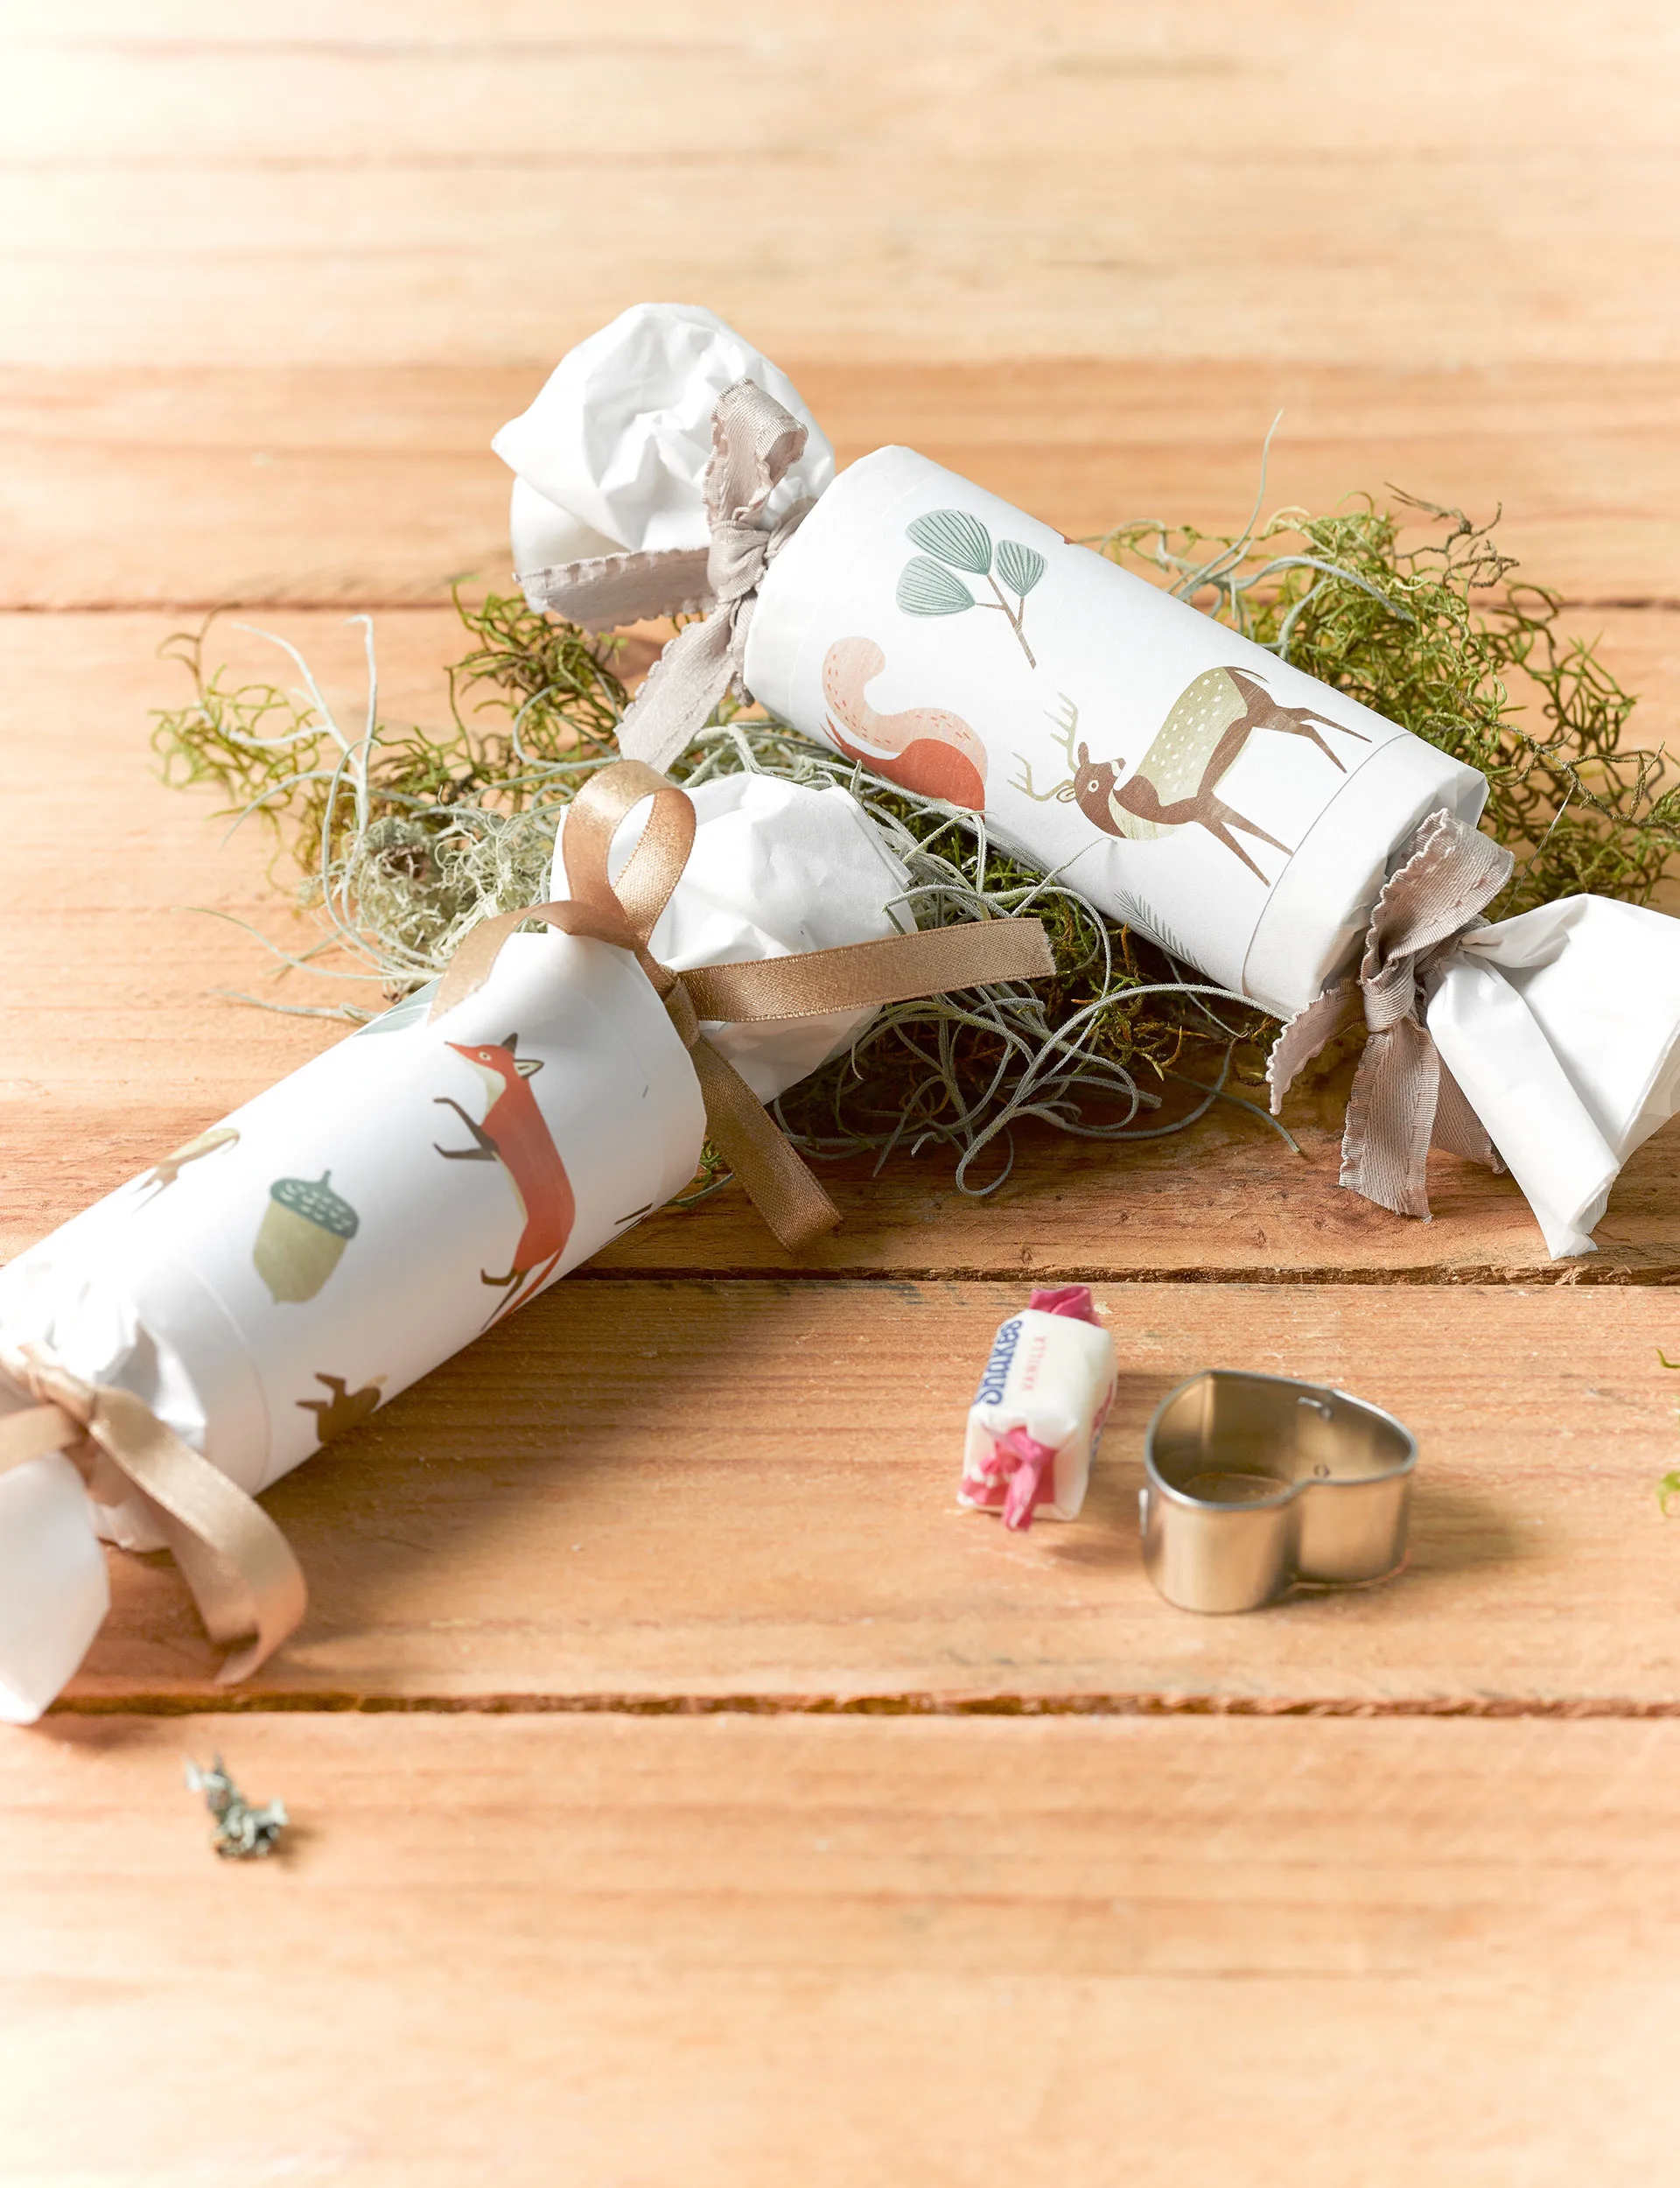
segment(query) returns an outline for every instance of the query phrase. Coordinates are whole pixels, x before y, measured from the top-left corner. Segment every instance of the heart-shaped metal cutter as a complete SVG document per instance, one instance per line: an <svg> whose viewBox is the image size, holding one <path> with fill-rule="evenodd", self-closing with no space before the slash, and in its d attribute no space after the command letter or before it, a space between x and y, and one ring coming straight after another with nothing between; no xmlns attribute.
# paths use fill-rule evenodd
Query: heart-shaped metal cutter
<svg viewBox="0 0 1680 2188"><path fill-rule="evenodd" d="M1139 1495L1144 1567L1160 1595L1178 1607L1207 1614L1260 1609L1298 1582L1349 1584L1376 1580L1397 1569L1404 1559L1410 1477L1418 1453L1414 1437L1394 1417L1339 1390L1277 1377L1218 1369L1205 1371L1173 1389L1154 1413L1145 1437L1146 1485Z"/></svg>

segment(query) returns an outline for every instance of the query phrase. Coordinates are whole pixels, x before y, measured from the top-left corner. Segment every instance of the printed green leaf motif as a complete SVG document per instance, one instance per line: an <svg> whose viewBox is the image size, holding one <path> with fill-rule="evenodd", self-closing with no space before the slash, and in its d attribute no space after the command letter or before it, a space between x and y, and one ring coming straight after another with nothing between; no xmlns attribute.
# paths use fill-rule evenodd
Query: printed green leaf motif
<svg viewBox="0 0 1680 2188"><path fill-rule="evenodd" d="M1045 558L1036 551L1018 542L1005 539L998 543L997 552L997 568L1004 586L1022 598L1034 588L1045 573L1046 565Z"/></svg>
<svg viewBox="0 0 1680 2188"><path fill-rule="evenodd" d="M993 543L986 527L973 516L956 509L931 511L906 525L907 535L914 543L948 565L984 577L990 572Z"/></svg>
<svg viewBox="0 0 1680 2188"><path fill-rule="evenodd" d="M957 614L972 607L976 602L965 586L942 563L925 555L914 557L903 570L897 588L897 603L905 613L925 617Z"/></svg>

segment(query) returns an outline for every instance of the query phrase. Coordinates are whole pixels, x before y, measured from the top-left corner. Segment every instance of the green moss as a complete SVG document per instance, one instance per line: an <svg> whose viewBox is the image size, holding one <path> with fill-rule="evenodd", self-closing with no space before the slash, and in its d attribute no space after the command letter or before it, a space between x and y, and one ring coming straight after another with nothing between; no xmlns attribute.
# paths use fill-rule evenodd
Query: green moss
<svg viewBox="0 0 1680 2188"><path fill-rule="evenodd" d="M1665 1518L1669 1517L1672 1501L1680 1495L1680 1470L1672 1470L1661 1477L1656 1488L1660 1509ZM1661 1349L1657 1347L1657 1357L1662 1367L1669 1370L1680 1370L1680 1361L1670 1360Z"/></svg>
<svg viewBox="0 0 1680 2188"><path fill-rule="evenodd" d="M1399 494L1389 507L1362 498L1326 516L1290 510L1228 537L1148 522L1123 526L1093 544L1488 775L1487 830L1519 852L1498 916L1583 889L1646 903L1680 854L1680 788L1666 788L1663 754L1622 744L1633 704L1589 643L1563 634L1557 595L1519 585L1488 528ZM168 780L215 786L228 813L258 817L297 870L296 892L342 948L345 977L399 995L432 975L479 916L535 901L544 884L556 810L590 770L611 759L625 696L616 640L593 639L505 595L456 602L471 646L448 673L448 722L438 731L368 721L354 734L336 724L299 656L300 688L234 684L204 663L207 625L169 642L193 681L190 703L159 717L154 736ZM988 1190L1008 1171L1013 1126L1029 1117L1083 1137L1128 1138L1180 1129L1219 1099L1264 1113L1239 1090L1259 1080L1265 1015L1195 977L1060 884L998 851L976 817L910 795L779 725L728 705L673 772L686 782L741 768L850 789L911 871L914 915L922 925L1031 910L1050 928L1058 972L1051 983L889 1007L850 1054L783 1098L781 1121L812 1156L944 1146L966 1190ZM282 973L304 960L276 951Z"/></svg>
<svg viewBox="0 0 1680 2188"><path fill-rule="evenodd" d="M454 813L473 805L515 816L551 787L556 767L609 753L627 694L612 666L617 641L592 641L576 629L534 614L522 602L495 596L471 604L456 593L456 609L476 645L447 671L449 724L438 732L368 719L355 733L339 726L300 655L278 639L303 680L290 691L267 682L232 684L226 667L205 668L206 642L220 614L165 641L159 653L183 666L193 686L187 705L155 712L152 740L165 781L180 787L211 785L226 799L222 814L265 824L312 892L355 838L383 822L414 822L428 838L447 833Z"/></svg>

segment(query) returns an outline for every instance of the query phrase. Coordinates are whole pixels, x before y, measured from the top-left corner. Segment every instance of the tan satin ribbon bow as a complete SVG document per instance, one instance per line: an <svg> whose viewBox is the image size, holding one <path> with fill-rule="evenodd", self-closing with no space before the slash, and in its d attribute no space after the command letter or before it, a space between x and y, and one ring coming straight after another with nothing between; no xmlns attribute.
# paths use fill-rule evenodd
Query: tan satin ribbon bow
<svg viewBox="0 0 1680 2188"><path fill-rule="evenodd" d="M237 1647L219 1669L218 1680L228 1684L248 1676L301 1622L308 1600L302 1570L282 1532L260 1505L124 1389L83 1382L41 1346L0 1347L0 1374L33 1405L0 1417L0 1473L57 1451L75 1463L95 1501L108 1506L133 1504L166 1539L188 1583L212 1638Z"/></svg>
<svg viewBox="0 0 1680 2188"><path fill-rule="evenodd" d="M769 564L813 505L808 498L795 504L774 528L764 529L763 514L770 495L806 445L807 428L753 382L743 380L724 389L713 411L713 448L704 483L710 536L710 547L635 552L585 560L521 576L528 600L590 630L611 629L638 620L706 609L705 621L686 625L668 643L620 724L619 744L624 754L662 769L677 758L732 686L738 686L758 586Z"/></svg>
<svg viewBox="0 0 1680 2188"><path fill-rule="evenodd" d="M1424 1021L1429 996L1463 935L1487 925L1479 914L1505 885L1512 870L1512 853L1442 810L1421 824L1372 912L1359 973L1337 984L1284 1027L1267 1068L1274 1114L1295 1075L1362 1010L1368 1034L1347 1107L1340 1183L1396 1213L1429 1219L1425 1161L1432 1145L1502 1169L1503 1165L1466 1097L1443 1063Z"/></svg>
<svg viewBox="0 0 1680 2188"><path fill-rule="evenodd" d="M985 920L784 957L674 971L650 955L648 939L688 860L696 828L694 804L684 792L639 761L612 763L592 777L570 806L560 839L570 898L486 918L466 937L444 975L430 1010L434 1020L474 992L486 980L505 941L523 923L536 919L570 935L606 942L630 952L654 988L690 1053L704 1095L710 1138L783 1245L794 1250L839 1221L837 1210L739 1075L701 1034L701 1021L754 1022L822 1014L992 983L1045 977L1054 970L1043 924L1036 919ZM650 795L654 803L645 831L616 886L608 880L608 851L620 822Z"/></svg>

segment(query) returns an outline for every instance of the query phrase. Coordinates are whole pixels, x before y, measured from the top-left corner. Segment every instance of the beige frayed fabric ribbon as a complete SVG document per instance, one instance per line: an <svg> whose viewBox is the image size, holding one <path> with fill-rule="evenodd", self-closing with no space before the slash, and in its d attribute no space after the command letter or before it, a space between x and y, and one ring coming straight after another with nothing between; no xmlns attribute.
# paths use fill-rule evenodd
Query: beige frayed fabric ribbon
<svg viewBox="0 0 1680 2188"><path fill-rule="evenodd" d="M701 1021L754 1022L823 1014L993 983L1046 977L1054 967L1043 924L1034 918L981 921L778 958L675 971L651 957L648 939L687 863L696 833L696 810L686 793L638 760L612 763L592 777L568 810L560 840L570 898L486 918L466 936L444 973L430 1014L435 1019L477 991L487 978L504 943L525 922L536 920L570 935L604 942L630 952L652 985L690 1053L704 1096L710 1138L783 1245L794 1250L838 1223L838 1212L748 1085L701 1033ZM608 853L617 827L636 805L650 796L653 803L644 833L615 886L608 878Z"/></svg>
<svg viewBox="0 0 1680 2188"><path fill-rule="evenodd" d="M638 620L705 610L705 621L686 625L668 644L620 725L619 743L623 754L662 769L676 759L732 687L738 687L757 588L767 567L813 504L808 499L798 502L771 529L762 522L769 496L806 446L807 428L756 383L744 379L724 390L713 411L713 448L704 484L711 539L707 548L645 551L598 558L522 576L528 600L589 630L612 629Z"/></svg>
<svg viewBox="0 0 1680 2188"><path fill-rule="evenodd" d="M0 1416L0 1473L56 1452L75 1463L95 1503L136 1505L172 1550L211 1637L234 1650L217 1673L228 1684L248 1676L297 1628L306 1609L306 1588L301 1567L280 1529L258 1504L124 1389L86 1383L40 1345L0 1347L0 1376L32 1405Z"/></svg>
<svg viewBox="0 0 1680 2188"><path fill-rule="evenodd" d="M1498 1168L1503 1167L1480 1120L1444 1064L1424 1020L1430 994L1464 936L1487 925L1479 914L1506 884L1513 866L1512 853L1441 810L1420 824L1373 910L1359 971L1336 985L1285 1025L1271 1052L1267 1069L1274 1115L1297 1073L1362 1011L1368 1034L1348 1100L1339 1182L1395 1213L1429 1219L1425 1161L1432 1145Z"/></svg>

